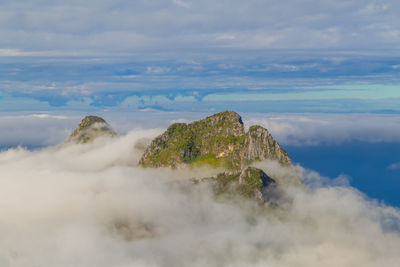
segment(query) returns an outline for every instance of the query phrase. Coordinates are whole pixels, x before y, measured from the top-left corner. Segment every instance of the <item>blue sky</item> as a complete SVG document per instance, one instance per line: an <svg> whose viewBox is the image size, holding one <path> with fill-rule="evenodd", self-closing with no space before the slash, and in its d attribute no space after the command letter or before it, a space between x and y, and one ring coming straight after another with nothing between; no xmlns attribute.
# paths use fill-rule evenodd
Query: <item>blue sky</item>
<svg viewBox="0 0 400 267"><path fill-rule="evenodd" d="M400 56L386 55L382 53L376 55L369 51L360 56L356 52L311 50L247 51L228 50L213 59L212 55L217 51L187 52L180 60L166 54L160 60L132 56L122 57L42 57L2 57L0 64L0 111L71 109L72 110L99 110L103 109L126 110L155 109L167 111L207 111L233 109L244 112L345 112L399 113L400 88L399 84Z"/></svg>

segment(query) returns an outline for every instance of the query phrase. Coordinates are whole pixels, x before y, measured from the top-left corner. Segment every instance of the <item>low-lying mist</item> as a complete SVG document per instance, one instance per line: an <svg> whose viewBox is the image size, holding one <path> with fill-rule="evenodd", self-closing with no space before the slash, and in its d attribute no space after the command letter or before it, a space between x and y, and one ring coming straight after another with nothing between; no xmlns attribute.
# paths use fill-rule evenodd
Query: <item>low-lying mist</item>
<svg viewBox="0 0 400 267"><path fill-rule="evenodd" d="M362 194L348 185L343 177L332 180L322 177L315 172L297 167L307 187L287 187L287 193L291 200L280 208L263 208L251 201L224 201L215 197L206 183L193 185L188 178L207 175L214 170L175 171L166 169L142 168L136 165L141 155L144 139L157 135L159 130L133 131L118 138L100 138L89 144L66 144L35 151L30 151L22 148L10 149L0 153L0 266L83 266L87 267L118 266L302 266L350 266L400 266L400 211L368 199ZM283 168L272 161L257 164L270 174L291 177L293 170Z"/></svg>

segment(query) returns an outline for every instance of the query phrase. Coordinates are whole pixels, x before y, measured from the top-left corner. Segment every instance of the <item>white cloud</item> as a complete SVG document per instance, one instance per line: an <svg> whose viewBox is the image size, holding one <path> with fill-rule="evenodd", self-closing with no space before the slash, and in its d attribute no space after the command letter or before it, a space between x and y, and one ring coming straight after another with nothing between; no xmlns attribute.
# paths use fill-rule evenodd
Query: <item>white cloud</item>
<svg viewBox="0 0 400 267"><path fill-rule="evenodd" d="M0 48L4 50L1 55L28 55L32 53L47 53L91 55L128 53L135 54L145 51L157 51L168 49L181 52L182 47L186 49L225 47L229 41L229 48L343 48L347 49L362 48L397 48L393 41L386 38L379 38L383 28L390 29L385 35L393 35L400 25L398 17L399 5L397 0L371 1L366 5L363 1L336 0L333 4L328 1L289 1L285 3L277 1L244 1L234 0L213 1L209 0L199 1L174 0L170 1L122 1L112 2L104 0L80 2L76 1L67 6L61 1L52 1L46 0L39 3L32 1L22 4L11 1L0 1L0 35L8 37L0 39ZM370 30L368 25L380 25L380 29Z"/></svg>
<svg viewBox="0 0 400 267"><path fill-rule="evenodd" d="M40 147L57 144L65 140L71 133L71 131L76 124L76 118L67 118L66 116L41 113L39 114L2 116L0 119L0 125L4 130L0 132L0 138L1 142L0 147L14 147L19 145L33 147Z"/></svg>
<svg viewBox="0 0 400 267"><path fill-rule="evenodd" d="M44 54L37 52L29 52L21 51L17 49L0 49L0 56L34 56L39 56Z"/></svg>
<svg viewBox="0 0 400 267"><path fill-rule="evenodd" d="M173 3L177 5L178 6L186 8L189 8L190 6L188 3L182 0L173 0Z"/></svg>
<svg viewBox="0 0 400 267"><path fill-rule="evenodd" d="M69 118L66 116L58 115L54 115L42 113L40 114L32 114L31 116L35 118L44 118L42 119L48 118L61 119L65 119Z"/></svg>
<svg viewBox="0 0 400 267"><path fill-rule="evenodd" d="M221 34L216 36L216 40L235 40L236 38L236 36L231 34Z"/></svg>
<svg viewBox="0 0 400 267"><path fill-rule="evenodd" d="M392 170L400 169L400 162L396 162L396 163L391 164L386 168Z"/></svg>
<svg viewBox="0 0 400 267"><path fill-rule="evenodd" d="M0 153L0 187L2 219L0 226L0 261L2 266L161 266L308 266L362 266L369 267L376 266L397 267L400 262L398 250L400 246L400 213L397 209L383 206L366 199L362 194L342 183L329 184L315 172L299 169L311 190L289 188L287 192L292 201L281 208L262 213L253 203L216 201L207 186L196 186L186 183L186 177L199 174L161 169L143 169L136 166L141 152L136 143L144 138L155 135L155 131L134 131L122 137L111 139L100 139L92 144L59 146L33 152L22 149L14 149ZM271 172L290 175L290 171L267 165Z"/></svg>
<svg viewBox="0 0 400 267"><path fill-rule="evenodd" d="M360 14L369 16L374 14L383 12L389 9L389 6L386 4L369 4L367 5L359 11Z"/></svg>
<svg viewBox="0 0 400 267"><path fill-rule="evenodd" d="M391 41L395 41L399 39L400 35L400 30L394 29L392 30L390 30L382 32L382 36L388 40Z"/></svg>
<svg viewBox="0 0 400 267"><path fill-rule="evenodd" d="M171 69L168 67L152 66L148 67L147 66L146 73L151 74L162 74L170 72Z"/></svg>
<svg viewBox="0 0 400 267"><path fill-rule="evenodd" d="M295 145L317 145L322 143L333 144L354 141L377 142L400 142L400 138L398 134L400 131L400 117L396 115L370 114L273 114L263 115L247 114L243 117L246 125L260 124L269 130L274 137L282 144Z"/></svg>
<svg viewBox="0 0 400 267"><path fill-rule="evenodd" d="M370 114L249 114L243 113L242 117L246 127L257 124L265 127L282 146L291 145L304 146L326 144L338 144L355 141L372 142L400 142L399 131L400 133L400 116L396 115ZM57 144L67 139L82 118L89 113L85 112L69 112L66 116L64 112L53 113L15 114L11 113L0 118L0 125L3 130L0 133L0 147L14 147L19 145L31 147L40 147ZM188 122L199 119L211 113L187 112L183 113L177 112L163 112L151 110L143 114L145 112L121 112L109 111L95 112L106 119L119 134L125 134L133 129L151 129L157 127L159 133L173 122Z"/></svg>

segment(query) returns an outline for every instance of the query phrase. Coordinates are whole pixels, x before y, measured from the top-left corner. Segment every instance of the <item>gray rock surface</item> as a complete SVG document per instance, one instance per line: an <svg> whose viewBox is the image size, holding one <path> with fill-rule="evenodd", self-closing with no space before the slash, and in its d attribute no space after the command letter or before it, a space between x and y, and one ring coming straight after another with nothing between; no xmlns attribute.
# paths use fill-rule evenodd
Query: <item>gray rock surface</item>
<svg viewBox="0 0 400 267"><path fill-rule="evenodd" d="M243 157L252 162L252 161L268 159L276 160L285 165L289 165L292 164L287 152L283 149L280 146L273 138L268 131L268 130L260 126L256 125L257 126L251 126L249 130L246 135Z"/></svg>

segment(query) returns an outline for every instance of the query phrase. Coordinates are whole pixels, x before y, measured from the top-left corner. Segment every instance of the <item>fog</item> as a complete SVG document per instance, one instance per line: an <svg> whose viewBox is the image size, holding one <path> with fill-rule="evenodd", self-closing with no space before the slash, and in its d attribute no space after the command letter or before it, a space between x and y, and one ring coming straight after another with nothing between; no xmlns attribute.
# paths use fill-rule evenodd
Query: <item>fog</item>
<svg viewBox="0 0 400 267"><path fill-rule="evenodd" d="M137 165L145 140L158 134L160 130L135 130L117 138L100 138L89 144L63 144L34 151L18 148L0 152L0 238L0 266L175 266L376 266L400 266L400 211L368 199L354 188L349 187L344 176L332 180L297 165L297 172L301 174L307 187L284 187L289 200L279 208L266 209L251 201L223 200L215 198L207 184L193 185L188 178L206 175L214 171L205 169L197 171L142 168ZM288 181L295 174L293 169L286 169L273 162L258 163L270 175L286 177Z"/></svg>

